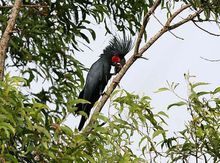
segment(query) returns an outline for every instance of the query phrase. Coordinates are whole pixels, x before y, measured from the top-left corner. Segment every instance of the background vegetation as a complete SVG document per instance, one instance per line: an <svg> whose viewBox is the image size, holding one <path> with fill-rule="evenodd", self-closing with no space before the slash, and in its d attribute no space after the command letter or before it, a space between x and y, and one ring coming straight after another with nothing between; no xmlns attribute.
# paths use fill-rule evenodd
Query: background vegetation
<svg viewBox="0 0 220 163"><path fill-rule="evenodd" d="M84 85L83 72L87 70L75 57L75 52L83 50L82 47L88 46L91 41L95 40L98 33L87 25L91 23L105 23L106 33L112 34L108 24L112 22L118 30L124 34L129 33L137 36L134 49L134 53L125 66L115 79L119 81L133 63L159 39L163 34L181 26L189 21L196 23L210 21L219 24L220 5L218 0L207 1L193 0L167 1L163 0L111 1L96 0L92 1L74 1L70 0L64 1L49 1L33 0L27 4L21 5L13 31L10 35L10 40L7 46L7 52L6 65L0 69L13 68L20 72L20 77L12 77L5 73L4 78L0 83L0 162L135 162L158 162L162 160L169 162L181 161L186 162L190 160L209 162L216 162L220 161L219 111L220 105L219 94L220 88L208 91L197 91L197 87L208 84L202 82L192 83L190 75L185 75L188 87L188 96L175 103L168 106L168 110L175 106L184 106L190 114L191 118L183 130L178 132L175 137L168 137L165 128L168 116L165 112L156 112L151 106L151 97L137 95L124 90L113 90L117 87L112 83L107 91L111 95L110 105L117 111L110 117L106 117L101 114L94 114L93 119L96 123L90 123L88 128L80 133L63 124L68 114L74 114L74 105L82 101L77 99L79 89ZM156 16L158 10L166 14L167 19L160 30L152 38L148 38L146 27L152 16ZM12 8L15 1L1 0L0 5L1 13L0 22L1 36L5 32ZM170 91L175 94L176 84L172 83L166 87L160 88L157 92ZM101 109L109 96L104 95L96 109L96 113ZM137 144L141 151L141 155L136 155L132 148L132 144ZM42 85L41 92L31 92L36 83ZM145 43L141 48L140 44L143 39ZM18 4L22 2L15 0Z"/></svg>

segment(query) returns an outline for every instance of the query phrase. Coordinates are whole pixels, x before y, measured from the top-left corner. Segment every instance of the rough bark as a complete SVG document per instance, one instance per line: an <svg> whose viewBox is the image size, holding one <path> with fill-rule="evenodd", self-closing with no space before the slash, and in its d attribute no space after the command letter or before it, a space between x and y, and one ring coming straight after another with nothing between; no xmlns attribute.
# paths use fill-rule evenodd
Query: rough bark
<svg viewBox="0 0 220 163"><path fill-rule="evenodd" d="M4 32L0 41L0 80L3 80L4 72L5 61L6 55L7 50L10 38L14 28L16 20L17 17L22 3L21 0L15 0L15 2L12 9L11 13L9 17L9 20L8 20L6 28Z"/></svg>

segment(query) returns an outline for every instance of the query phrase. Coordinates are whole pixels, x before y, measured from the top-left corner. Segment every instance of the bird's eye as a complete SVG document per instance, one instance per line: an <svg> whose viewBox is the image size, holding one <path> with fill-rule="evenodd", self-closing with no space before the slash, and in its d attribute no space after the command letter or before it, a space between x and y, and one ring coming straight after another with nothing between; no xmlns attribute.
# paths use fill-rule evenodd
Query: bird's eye
<svg viewBox="0 0 220 163"><path fill-rule="evenodd" d="M113 56L112 58L112 62L115 63L119 63L121 61L120 57L116 56Z"/></svg>

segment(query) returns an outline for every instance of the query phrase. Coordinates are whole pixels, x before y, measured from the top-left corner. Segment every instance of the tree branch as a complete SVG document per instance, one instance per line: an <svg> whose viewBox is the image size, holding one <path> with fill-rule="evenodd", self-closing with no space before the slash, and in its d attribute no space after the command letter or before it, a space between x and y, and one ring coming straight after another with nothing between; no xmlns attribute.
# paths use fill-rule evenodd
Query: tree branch
<svg viewBox="0 0 220 163"><path fill-rule="evenodd" d="M10 38L11 35L16 21L16 17L17 17L22 3L21 0L15 0L15 2L11 12L11 16L10 14L9 19L7 23L7 26L0 41L0 80L3 80L4 72L4 67L6 55L6 50L8 47L8 45Z"/></svg>
<svg viewBox="0 0 220 163"><path fill-rule="evenodd" d="M216 20L209 19L211 20L207 19L203 20L204 19L199 19L197 20L192 20L195 22L200 22L198 23L205 22L214 22L218 24L220 23L220 21Z"/></svg>
<svg viewBox="0 0 220 163"><path fill-rule="evenodd" d="M185 39L178 36L171 31L169 31L172 35L178 39L183 40ZM156 14L152 14L157 21L158 21L161 26L164 26L162 22L154 15Z"/></svg>
<svg viewBox="0 0 220 163"><path fill-rule="evenodd" d="M171 22L173 21L175 17L183 11L191 6L191 5L188 4L188 5L183 6L171 15L169 19L168 17L168 19L163 27L159 32L155 34L155 36L150 39L140 50L138 55L141 56L153 43L165 33L168 31L172 30L173 29L175 28L170 28L173 26L170 26ZM185 23L188 22L187 20ZM183 21L185 20L184 18Z"/></svg>
<svg viewBox="0 0 220 163"><path fill-rule="evenodd" d="M145 29L150 17L154 12L161 2L161 0L157 0L154 4L146 14L143 19L142 25L137 39L135 48L134 53L136 53L137 55L139 48L140 44L143 37L143 35L145 31Z"/></svg>
<svg viewBox="0 0 220 163"><path fill-rule="evenodd" d="M170 26L171 23L176 17L178 15L183 11L191 6L191 4L186 4L188 5L185 5L181 7L175 12L173 13L167 21L165 25L166 26Z"/></svg>
<svg viewBox="0 0 220 163"><path fill-rule="evenodd" d="M201 9L197 11L193 14L191 15L190 15L186 18L181 21L180 21L177 23L170 26L169 25L169 30L175 29L176 28L188 22L189 21L193 20L193 19L205 10Z"/></svg>
<svg viewBox="0 0 220 163"><path fill-rule="evenodd" d="M220 35L220 34L217 34L210 32L207 30L201 27L193 20L194 25L201 30L211 35L219 37Z"/></svg>
<svg viewBox="0 0 220 163"><path fill-rule="evenodd" d="M204 57L200 57L201 59L211 62L220 62L220 59L209 59Z"/></svg>
<svg viewBox="0 0 220 163"><path fill-rule="evenodd" d="M21 5L21 7L35 8L49 8L49 6L47 5L33 4L29 4L31 5ZM13 8L13 5L10 5L6 6L0 6L0 9L9 8Z"/></svg>

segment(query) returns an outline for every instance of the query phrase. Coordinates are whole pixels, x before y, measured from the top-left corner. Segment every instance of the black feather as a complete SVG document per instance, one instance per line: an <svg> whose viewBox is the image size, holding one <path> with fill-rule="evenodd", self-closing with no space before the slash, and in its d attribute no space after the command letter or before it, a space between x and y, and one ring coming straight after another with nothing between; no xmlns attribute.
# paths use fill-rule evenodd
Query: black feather
<svg viewBox="0 0 220 163"><path fill-rule="evenodd" d="M132 46L132 42L131 39L124 36L122 40L120 37L113 37L110 41L108 46L103 50L103 54L100 57L91 67L87 75L85 86L79 95L79 98L84 99L90 102L90 104L78 104L76 107L78 108L76 112L77 114L79 111L83 111L87 114L87 118L86 116L82 116L78 129L81 130L83 127L86 121L89 116L91 110L96 101L97 101L103 92L108 82L111 77L111 73L110 73L112 62L112 57L116 54L121 58L121 62L122 66L125 64L125 60L124 56L129 52Z"/></svg>
<svg viewBox="0 0 220 163"><path fill-rule="evenodd" d="M108 55L111 54L109 55L114 55L116 53L120 55L120 57L123 57L131 50L132 46L132 41L130 37L128 37L124 36L123 39L120 37L118 37L114 36L110 41L108 46L103 50L103 53Z"/></svg>

